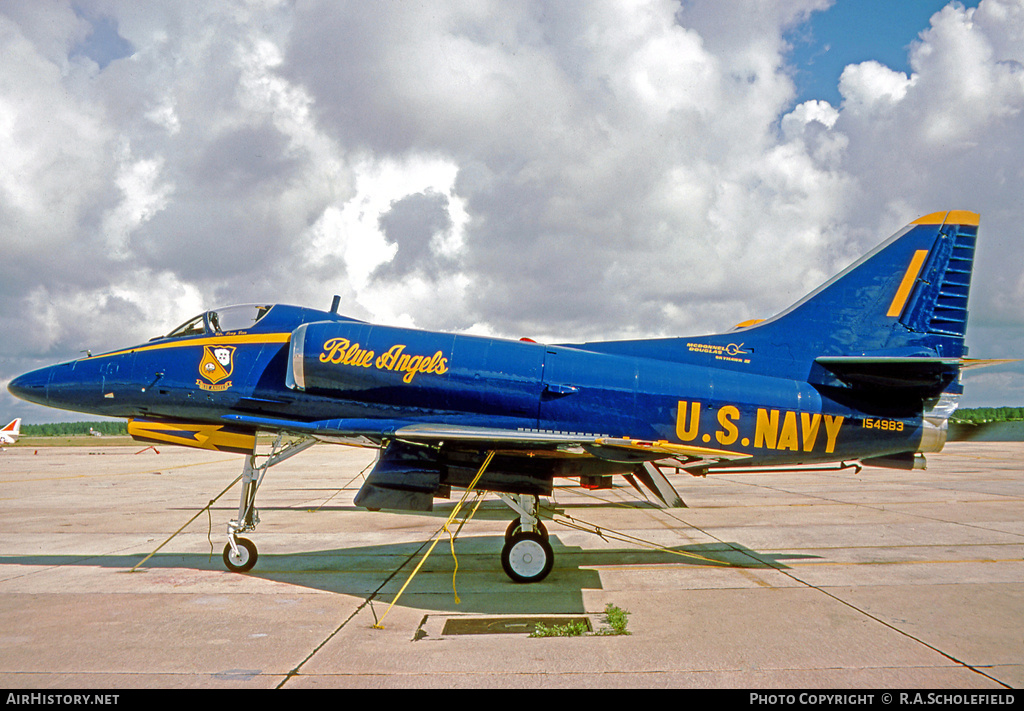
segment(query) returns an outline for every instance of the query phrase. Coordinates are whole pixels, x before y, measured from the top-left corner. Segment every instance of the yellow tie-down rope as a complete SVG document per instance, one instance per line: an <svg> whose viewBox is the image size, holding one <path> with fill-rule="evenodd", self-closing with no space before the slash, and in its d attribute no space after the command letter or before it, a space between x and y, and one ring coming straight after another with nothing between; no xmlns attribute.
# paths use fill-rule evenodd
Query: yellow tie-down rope
<svg viewBox="0 0 1024 711"><path fill-rule="evenodd" d="M551 511L549 517L551 521L569 528L596 535L604 540L613 539L681 557L690 558L717 565L733 567L731 563L717 560L693 552L676 550L650 541L572 517L563 512ZM633 505L598 496L590 492L584 491L575 493L606 503L626 508L638 508Z"/></svg>
<svg viewBox="0 0 1024 711"><path fill-rule="evenodd" d="M450 526L456 518L462 507L478 483L496 453L492 449L487 455L479 470L448 518L444 525L434 535L434 540L415 568L410 574L400 590L379 620L372 627L376 629L383 629L383 620L391 610L431 553L439 540L438 535L442 530L448 532L450 537L453 557L455 556L454 549L454 536L450 530ZM472 511L470 519L479 507L482 497ZM460 602L456 591L455 599L456 603ZM454 588L455 573L453 573L453 590ZM457 571L457 558L456 560L456 573Z"/></svg>
<svg viewBox="0 0 1024 711"><path fill-rule="evenodd" d="M660 544L603 527L562 514L552 514L551 521L579 531L593 534L605 540L611 539L644 547L657 551L682 557L695 559L710 564L734 567L731 563L717 560L693 552L676 550Z"/></svg>
<svg viewBox="0 0 1024 711"><path fill-rule="evenodd" d="M219 498L225 494L241 479L243 475L239 475L235 480L211 500L181 527L155 549L127 572L133 573L151 558L168 543L179 534L190 524L205 511L209 512L211 507ZM212 555L212 539L210 542Z"/></svg>

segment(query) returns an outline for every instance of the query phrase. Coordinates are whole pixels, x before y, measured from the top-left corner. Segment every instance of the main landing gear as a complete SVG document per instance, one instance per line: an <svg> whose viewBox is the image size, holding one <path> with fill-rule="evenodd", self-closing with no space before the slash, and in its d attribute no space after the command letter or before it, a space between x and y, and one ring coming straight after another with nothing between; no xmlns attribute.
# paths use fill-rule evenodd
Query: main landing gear
<svg viewBox="0 0 1024 711"><path fill-rule="evenodd" d="M550 572L554 562L554 555L548 539L547 530L537 516L538 506L538 497L530 495L517 495L499 494L501 499L521 516L511 522L505 534L505 542L501 554L502 567L511 580L518 583L529 583L542 581Z"/></svg>
<svg viewBox="0 0 1024 711"><path fill-rule="evenodd" d="M258 464L258 455L254 452L246 458L242 478L242 489L237 519L228 522L228 542L224 549L222 558L226 567L232 572L245 573L252 569L258 559L258 552L256 546L252 541L236 534L254 531L260 520L255 504L256 493L267 471L271 467L310 447L317 442L314 438L309 438L283 443L283 437L279 435L275 441L270 452L262 464Z"/></svg>

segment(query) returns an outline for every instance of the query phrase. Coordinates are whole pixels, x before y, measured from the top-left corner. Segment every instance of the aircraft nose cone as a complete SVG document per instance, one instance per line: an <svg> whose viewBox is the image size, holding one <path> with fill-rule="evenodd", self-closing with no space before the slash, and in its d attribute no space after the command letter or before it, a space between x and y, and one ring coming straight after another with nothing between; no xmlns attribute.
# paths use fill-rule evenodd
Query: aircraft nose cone
<svg viewBox="0 0 1024 711"><path fill-rule="evenodd" d="M11 394L21 399L31 402L42 404L47 404L47 391L53 368L44 368L15 377L8 385L8 389Z"/></svg>

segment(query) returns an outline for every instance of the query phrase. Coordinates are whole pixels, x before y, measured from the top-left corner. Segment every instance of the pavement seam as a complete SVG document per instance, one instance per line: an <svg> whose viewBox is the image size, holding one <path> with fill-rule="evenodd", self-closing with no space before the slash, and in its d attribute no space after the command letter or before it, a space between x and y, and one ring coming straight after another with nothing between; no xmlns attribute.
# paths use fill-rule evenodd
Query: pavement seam
<svg viewBox="0 0 1024 711"><path fill-rule="evenodd" d="M761 557L750 551L736 546L699 527L672 516L677 520L728 547L733 550L773 569L800 585L822 594L861 615L929 649L956 664L1008 689L1013 688L1002 681L991 676L980 669L949 654L921 639L864 610L828 591L823 588L810 583L800 578L774 561Z"/></svg>
<svg viewBox="0 0 1024 711"><path fill-rule="evenodd" d="M426 541L412 553L383 580L380 584L361 604L357 606L347 618L318 644L291 670L286 674L282 680L275 688L280 690L292 679L301 675L301 669L308 662L354 619L365 609L369 607L372 613L372 602L381 592L401 571L409 562L416 558L430 542ZM376 613L373 614L376 620Z"/></svg>

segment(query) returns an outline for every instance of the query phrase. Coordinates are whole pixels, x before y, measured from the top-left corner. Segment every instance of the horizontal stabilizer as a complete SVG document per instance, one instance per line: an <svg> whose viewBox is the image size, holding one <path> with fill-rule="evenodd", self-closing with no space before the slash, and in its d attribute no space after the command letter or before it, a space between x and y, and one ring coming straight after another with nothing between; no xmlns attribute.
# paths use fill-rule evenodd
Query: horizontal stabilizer
<svg viewBox="0 0 1024 711"><path fill-rule="evenodd" d="M883 388L915 391L924 395L940 393L960 375L961 358L844 356L828 356L818 358L814 361L847 386L863 388ZM816 376L812 373L811 383L827 385L831 384L823 374Z"/></svg>
<svg viewBox="0 0 1024 711"><path fill-rule="evenodd" d="M1013 359L986 359L878 356L865 355L861 356L820 356L814 362L828 372L811 372L810 383L821 385L835 385L839 383L831 382L832 376L846 386L869 388L884 388L912 392L925 397L943 392L949 384L955 381L962 370L972 369L1017 362Z"/></svg>

